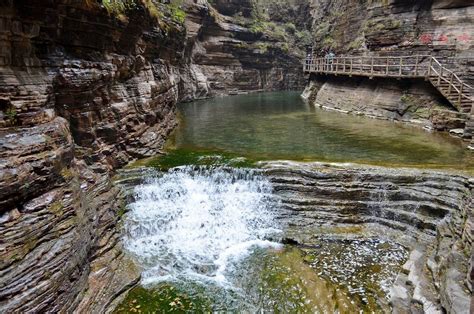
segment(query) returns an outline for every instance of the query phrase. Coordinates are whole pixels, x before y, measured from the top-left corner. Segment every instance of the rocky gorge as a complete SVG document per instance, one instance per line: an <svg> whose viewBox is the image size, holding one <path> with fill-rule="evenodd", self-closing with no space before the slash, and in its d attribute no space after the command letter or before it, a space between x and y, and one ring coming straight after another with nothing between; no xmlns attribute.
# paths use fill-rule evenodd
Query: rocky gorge
<svg viewBox="0 0 474 314"><path fill-rule="evenodd" d="M338 49L358 49L359 53L380 52L400 47L415 53L424 45L402 44L412 30L413 21L427 27L442 24L447 13L458 18L453 24L462 26L464 34L470 31L472 6L461 1L434 3L419 7L395 2L389 5L367 2L367 6L337 1L217 1L190 0L167 3L156 1L100 1L65 0L38 2L10 0L0 5L0 312L109 312L129 289L140 281L140 271L123 249L121 238L121 220L126 210L124 191L111 180L117 170L134 160L161 154L165 141L177 124L176 102L258 91L301 89L307 84L301 68L307 46L320 43ZM410 249L410 261L394 287L393 309L430 309L460 312L467 307L472 286L472 180L466 176L423 172L368 168L273 164L264 169L287 208L294 224L372 224L391 233ZM411 119L419 114L438 129L465 128L471 119L443 103L440 97L421 82L351 82L337 78L312 78L307 99L338 109L345 98L352 104L375 96L388 101L381 106L377 100L360 111L392 119ZM360 23L381 22L385 28L369 27L379 33L350 34L357 38L365 36L358 46L342 31L353 20L325 14L331 12L352 12L357 9ZM447 56L470 57L472 38L453 43L429 46ZM329 22L333 40L319 38L323 24ZM403 25L385 27L385 20L404 20ZM392 31L400 27L399 42L392 43ZM312 243L295 235L292 240L301 243ZM440 28L435 27L426 31L437 33Z"/></svg>

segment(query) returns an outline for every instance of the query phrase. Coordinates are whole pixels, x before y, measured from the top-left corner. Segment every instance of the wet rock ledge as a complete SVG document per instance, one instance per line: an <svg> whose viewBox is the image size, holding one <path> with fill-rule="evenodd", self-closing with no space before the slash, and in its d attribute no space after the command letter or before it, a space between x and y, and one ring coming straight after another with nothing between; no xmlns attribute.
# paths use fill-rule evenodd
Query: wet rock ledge
<svg viewBox="0 0 474 314"><path fill-rule="evenodd" d="M390 239L406 247L409 252L409 258L391 289L390 302L394 312L403 312L421 310L429 312L467 313L471 300L473 273L472 235L473 217L473 201L474 179L461 175L411 169L398 169L337 164L281 162L263 163L264 173L272 182L276 193L281 199L283 210L280 218L288 227L288 235L296 242L303 244L316 243L322 227L361 226L370 235ZM350 237L351 233L345 233L342 237Z"/></svg>

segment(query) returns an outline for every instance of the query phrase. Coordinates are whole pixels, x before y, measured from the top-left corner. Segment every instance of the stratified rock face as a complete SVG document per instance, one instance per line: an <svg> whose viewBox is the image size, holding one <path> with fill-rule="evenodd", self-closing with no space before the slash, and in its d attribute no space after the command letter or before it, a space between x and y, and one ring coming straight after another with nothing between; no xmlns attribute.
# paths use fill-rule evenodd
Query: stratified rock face
<svg viewBox="0 0 474 314"><path fill-rule="evenodd" d="M288 227L288 235L294 234L294 240L302 244L310 244L317 243L317 229L342 226L362 226L373 236L392 240L401 244L410 251L410 257L391 289L390 302L394 312L401 313L420 310L428 312L466 313L471 301L473 264L469 264L474 257L472 249L474 181L461 175L447 174L410 169L390 169L379 167L365 167L352 165L282 162L270 162L264 164L264 174L270 178L276 194L280 196L282 204L285 209L280 218ZM345 238L352 235L344 233Z"/></svg>
<svg viewBox="0 0 474 314"><path fill-rule="evenodd" d="M183 53L184 27L169 22L164 32L144 7L137 7L123 21L110 16L97 5L87 6L81 1L6 1L0 9L0 111L0 286L0 312L54 312L76 310L100 312L124 289L138 280L140 274L126 259L120 249L118 221L123 204L119 189L111 184L112 169L125 165L131 159L156 154L175 124L175 104L178 97L178 79L176 66Z"/></svg>
<svg viewBox="0 0 474 314"><path fill-rule="evenodd" d="M471 1L431 1L403 1L399 0L354 2L339 0L334 1L312 1L313 29L315 37L314 44L317 52L321 49L332 49L337 53L363 53L372 52L403 55L420 54L433 54L439 57L472 57L472 48L474 40L471 35L474 31L474 7Z"/></svg>
<svg viewBox="0 0 474 314"><path fill-rule="evenodd" d="M216 95L251 91L299 88L303 86L300 55L290 53L285 36L278 38L262 29L250 30L255 21L251 15L255 2L247 0L245 8L240 1L218 1L216 10L204 0L186 0L183 5L186 15L175 7L154 1L144 1L120 11L107 10L96 1L69 0L47 1L7 0L0 5L0 312L57 311L102 312L128 287L139 280L139 272L121 252L118 222L124 210L121 192L110 182L115 170L132 160L157 154L175 124L175 104L178 99L189 100ZM284 15L279 17L281 24L286 22Z"/></svg>
<svg viewBox="0 0 474 314"><path fill-rule="evenodd" d="M181 73L181 90L180 95L182 100L189 100L217 95L255 91L272 90L303 89L305 82L302 70L302 60L304 53L303 41L297 37L307 33L304 28L309 26L298 22L306 18L302 15L300 20L292 20L292 15L295 11L291 10L286 14L276 17L271 11L279 2L271 1L262 6L256 1L240 1L222 0L215 2L215 8L204 2L200 5L186 0L184 8L188 15L185 23L187 31L187 43L186 56L189 66L184 68ZM297 26L289 21L296 21Z"/></svg>
<svg viewBox="0 0 474 314"><path fill-rule="evenodd" d="M322 55L329 49L337 55L386 55L390 56L425 55L434 55L446 66L460 76L467 83L473 86L474 78L473 50L474 44L474 6L472 1L446 1L442 0L414 1L391 0L387 1L337 1L312 1L313 31L313 46L315 54ZM413 84L409 87L396 81L384 82L377 79L370 81L354 76L346 80L326 78L327 86L322 86L321 93L312 97L318 99L318 103L329 108L340 109L369 115L382 116L389 119L408 120L404 115L393 114L393 111L385 108L400 107L403 98L412 98L415 106L430 114L423 118L436 129L464 128L463 138L472 138L474 121L474 107L471 114L458 114L454 108L443 107L444 103L439 97L432 97L438 95L434 87L428 88L421 83ZM387 96L387 102L380 101L379 109L360 103L361 96L368 96L367 99L380 99ZM331 99L342 99L337 104L327 99L326 90L332 92ZM433 98L428 105L424 100L427 96ZM431 112L434 107L438 108L436 112ZM355 107L364 110L354 110ZM433 100L437 104L433 107Z"/></svg>
<svg viewBox="0 0 474 314"><path fill-rule="evenodd" d="M305 90L302 96L309 104L345 113L368 116L383 119L402 121L416 124L430 130L447 131L454 129L464 129L470 114L459 113L430 84L421 80L401 80L381 79L371 80L367 78L351 78L342 76L334 77L327 76L323 77L312 76L312 80Z"/></svg>

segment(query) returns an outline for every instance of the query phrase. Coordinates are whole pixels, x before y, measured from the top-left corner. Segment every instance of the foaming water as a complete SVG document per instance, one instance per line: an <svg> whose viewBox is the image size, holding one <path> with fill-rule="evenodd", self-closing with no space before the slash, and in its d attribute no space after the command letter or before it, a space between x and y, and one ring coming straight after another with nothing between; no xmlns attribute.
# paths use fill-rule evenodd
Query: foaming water
<svg viewBox="0 0 474 314"><path fill-rule="evenodd" d="M274 212L278 204L272 195L272 187L268 181L253 170L247 169L180 167L158 176L135 188L135 200L130 206L130 211L127 215L126 226L125 248L134 255L143 268L142 277L142 284L146 285L166 281L186 281L191 280L205 282L212 281L221 285L231 285L228 277L232 274L234 265L241 259L246 257L256 248L279 248L280 244L267 240L280 232L274 218Z"/></svg>

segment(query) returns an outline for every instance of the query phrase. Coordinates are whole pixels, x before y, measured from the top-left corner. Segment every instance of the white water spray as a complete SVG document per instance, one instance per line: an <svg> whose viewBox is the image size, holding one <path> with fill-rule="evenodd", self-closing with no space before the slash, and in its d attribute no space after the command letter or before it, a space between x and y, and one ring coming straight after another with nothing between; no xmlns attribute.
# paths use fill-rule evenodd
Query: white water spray
<svg viewBox="0 0 474 314"><path fill-rule="evenodd" d="M158 282L190 279L203 281L211 280L224 285L228 282L226 276L232 272L232 265L240 259L250 254L255 247L279 247L278 243L266 239L279 232L273 218L277 203L272 195L271 185L266 179L251 170L218 168L211 169L183 167L169 172L135 188L135 202L130 205L131 212L127 213L125 246L136 258L143 268L142 281L144 285Z"/></svg>

